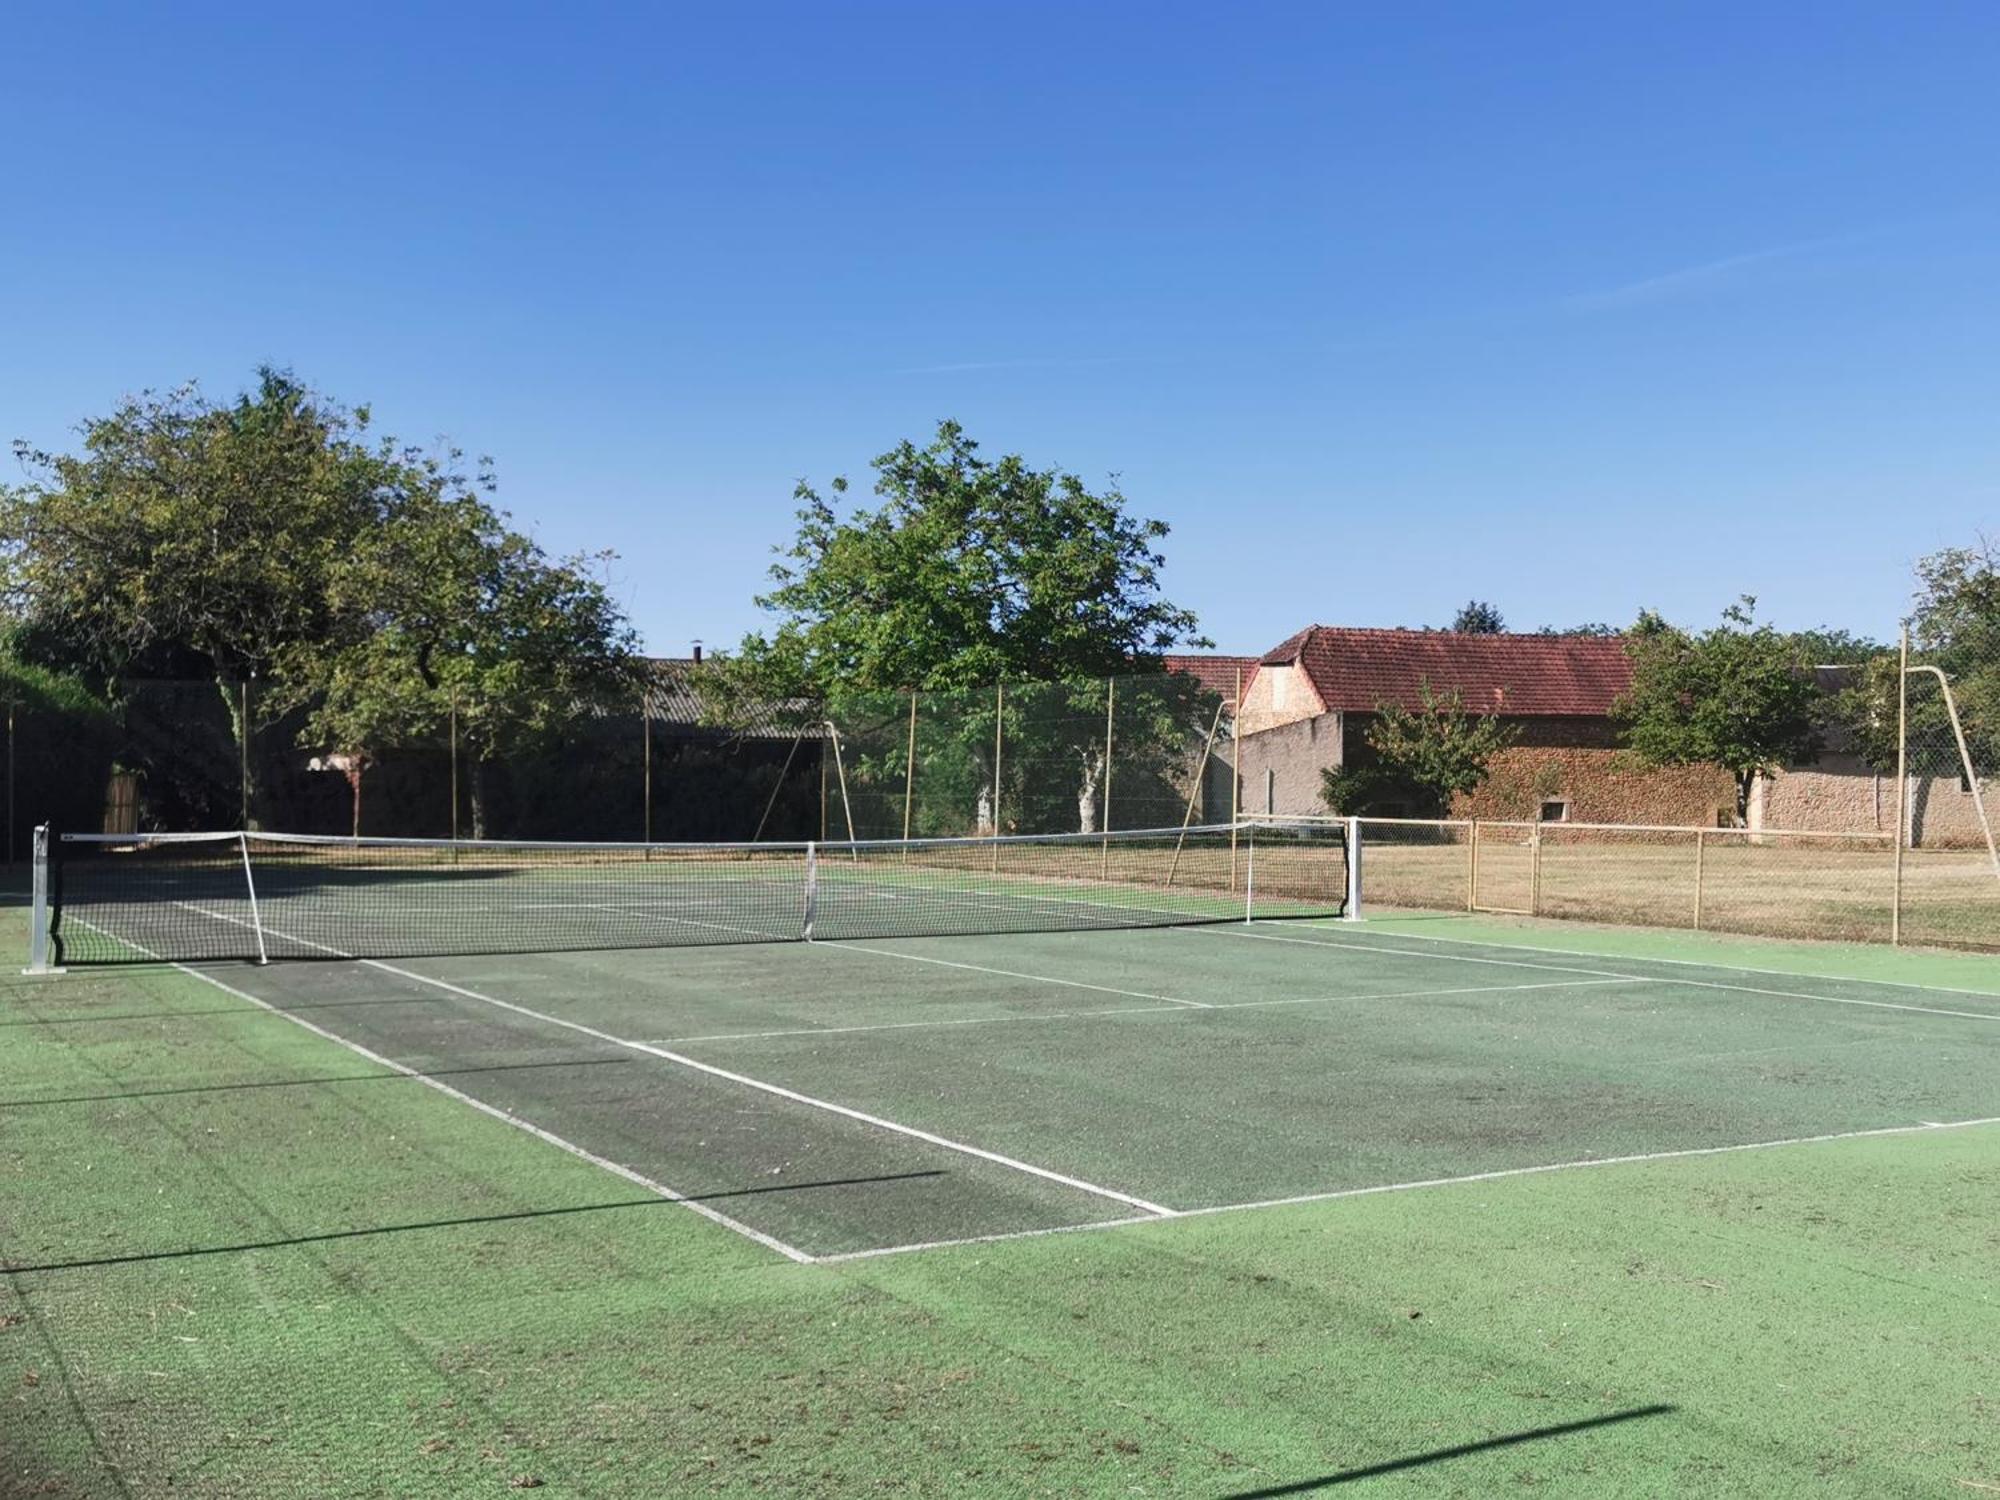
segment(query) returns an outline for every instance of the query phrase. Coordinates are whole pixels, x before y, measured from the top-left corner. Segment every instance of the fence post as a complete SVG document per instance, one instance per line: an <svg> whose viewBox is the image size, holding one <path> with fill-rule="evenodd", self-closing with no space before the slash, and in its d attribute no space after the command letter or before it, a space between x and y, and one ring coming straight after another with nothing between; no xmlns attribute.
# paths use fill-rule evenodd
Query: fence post
<svg viewBox="0 0 2000 1500"><path fill-rule="evenodd" d="M1104 757L1103 802L1100 818L1101 830L1105 837L1101 845L1100 878L1108 879L1108 859L1109 847L1108 836L1111 831L1111 804L1115 739L1115 678L1108 677Z"/></svg>
<svg viewBox="0 0 2000 1500"><path fill-rule="evenodd" d="M1702 930L1705 830L1697 828L1695 838L1695 853L1693 930L1698 931Z"/></svg>
<svg viewBox="0 0 2000 1500"><path fill-rule="evenodd" d="M649 846L653 841L652 723L650 709L649 695L642 691L640 702L642 718L643 841Z"/></svg>
<svg viewBox="0 0 2000 1500"><path fill-rule="evenodd" d="M906 844L911 835L913 802L918 705L918 691L912 690L910 697L910 706L906 758L906 781L902 825L902 835Z"/></svg>
<svg viewBox="0 0 2000 1500"><path fill-rule="evenodd" d="M1470 820L1467 903L1467 913L1477 912L1478 875L1480 834L1479 820L1475 817Z"/></svg>
<svg viewBox="0 0 2000 1500"><path fill-rule="evenodd" d="M1241 761L1242 670L1239 665L1234 671L1234 689L1231 701L1232 730L1231 747L1230 883L1233 891L1236 878L1238 836L1237 827L1241 820L1241 793L1242 771Z"/></svg>
<svg viewBox="0 0 2000 1500"><path fill-rule="evenodd" d="M250 732L248 679L239 682L239 767L241 814L239 828L247 830L250 826L250 789L249 746Z"/></svg>
<svg viewBox="0 0 2000 1500"><path fill-rule="evenodd" d="M16 704L11 698L7 705L7 819L6 828L7 844L6 863L11 867L16 857L15 732Z"/></svg>
<svg viewBox="0 0 2000 1500"><path fill-rule="evenodd" d="M1905 621L1900 632L1899 645L1895 843L1893 859L1891 918L1891 945L1900 945L1903 886L1904 847L1909 790L1907 778L1907 701L1909 630Z"/></svg>
<svg viewBox="0 0 2000 1500"><path fill-rule="evenodd" d="M460 834L459 811L458 728L458 695L455 684L450 692L448 737L450 809L449 826L451 839L457 843Z"/></svg>
<svg viewBox="0 0 2000 1500"><path fill-rule="evenodd" d="M1530 916L1539 916L1540 897L1542 877L1542 846L1541 827L1539 821L1532 828L1530 837L1531 855L1531 887Z"/></svg>

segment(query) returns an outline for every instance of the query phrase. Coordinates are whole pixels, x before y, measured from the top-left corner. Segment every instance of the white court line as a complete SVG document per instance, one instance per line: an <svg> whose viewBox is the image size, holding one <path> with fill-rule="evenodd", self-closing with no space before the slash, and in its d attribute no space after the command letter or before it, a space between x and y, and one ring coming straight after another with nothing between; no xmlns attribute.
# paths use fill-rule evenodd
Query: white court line
<svg viewBox="0 0 2000 1500"><path fill-rule="evenodd" d="M726 1069L651 1044L617 1036L575 1021L541 1012L379 960L357 958L329 945L291 935L267 925L264 931L284 941L296 943L547 1024L802 1104L986 1161L1143 1210L1158 1217L1172 1217L1177 1211L1147 1200L992 1151ZM240 919L222 913L202 912L212 918L244 925Z"/></svg>
<svg viewBox="0 0 2000 1500"><path fill-rule="evenodd" d="M1162 1002L1172 1005L1198 1009L1217 1008L1211 1003L1131 990L1050 976L1007 970L984 965L913 954L883 948L867 947L841 940L815 940L812 946L873 955L878 954L910 961L1134 998Z"/></svg>
<svg viewBox="0 0 2000 1500"><path fill-rule="evenodd" d="M411 1079L583 1161L657 1195L772 1250L799 1264L814 1263L815 1257L622 1164L592 1152L578 1144L306 1020L203 971L179 962L170 966L247 1003L290 1022L369 1061ZM159 959L142 946L124 939L114 939L151 958Z"/></svg>
<svg viewBox="0 0 2000 1500"><path fill-rule="evenodd" d="M1168 1005L1113 1007L1091 1010L837 1026L826 1026L648 1039L651 1045L685 1045L706 1042L771 1039L887 1031L1103 1018L1145 1014L1172 1014L1186 1009L1184 1002ZM1606 979L1459 988L1212 1003L1204 1008L1215 1011L1286 1007L1402 999L1423 999L1561 989L1644 982L1635 980Z"/></svg>
<svg viewBox="0 0 2000 1500"><path fill-rule="evenodd" d="M1270 1199L1184 1209L1173 1216L1179 1220L1246 1211L1274 1209L1386 1194L1451 1187L1569 1171L1706 1157L1842 1141L1974 1128L2000 1124L2000 1116L1947 1122L1933 1122L1714 1146L1567 1161L1453 1176L1365 1186ZM1157 1221L1135 1218L914 1243L819 1256L819 1264L837 1264L910 1253L1124 1227Z"/></svg>
<svg viewBox="0 0 2000 1500"><path fill-rule="evenodd" d="M1232 935L1257 940L1320 948L1330 951L1357 951L1396 955L1421 961L1446 961L1511 967L1550 972L1620 978L1659 984L1896 1011L2000 1023L2000 1012L1972 1012L1928 1006L1725 983L1670 976L1621 974L1578 967L1450 953L1416 951L1337 939L1324 941L1245 931L1241 926L1171 929L1176 931ZM1631 958L1624 961L1645 963L1651 960Z"/></svg>

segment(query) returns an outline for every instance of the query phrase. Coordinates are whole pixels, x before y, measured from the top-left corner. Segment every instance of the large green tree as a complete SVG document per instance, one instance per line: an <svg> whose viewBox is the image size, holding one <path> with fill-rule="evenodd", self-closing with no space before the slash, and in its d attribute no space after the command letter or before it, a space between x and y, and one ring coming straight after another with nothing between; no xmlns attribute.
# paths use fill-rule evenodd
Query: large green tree
<svg viewBox="0 0 2000 1500"><path fill-rule="evenodd" d="M1104 679L1117 675L1150 678L1116 707L1125 730L1119 756L1150 742L1163 761L1206 729L1206 697L1190 679L1163 673L1163 654L1181 644L1204 646L1193 614L1163 597L1159 582L1166 523L1133 515L1115 484L1094 491L1073 473L1033 466L1016 454L988 460L957 424L945 421L925 447L905 442L875 460L874 507L849 505L845 478L833 480L829 497L802 483L796 533L771 570L772 588L756 601L777 618L773 629L747 636L736 656L708 679L721 718L745 701L792 703L803 720L842 719L843 700L884 690L965 693L953 756L978 827L1015 827L1037 789L1000 787L1001 807L992 806L994 724L1017 748L1016 765L1063 766L1077 826L1089 826L1106 764ZM1064 702L1039 713L971 691L1022 680L1073 683Z"/></svg>
<svg viewBox="0 0 2000 1500"><path fill-rule="evenodd" d="M329 593L343 617L365 622L367 628L299 642L283 656L283 678L308 715L302 737L339 757L353 786L358 827L361 775L386 746L439 741L454 732L465 751L474 838L488 833L488 770L503 757L532 751L580 715L632 706L641 687L636 638L597 573L603 555L551 559L441 465L432 465L427 486L411 492L393 515L363 536L329 576Z"/></svg>
<svg viewBox="0 0 2000 1500"><path fill-rule="evenodd" d="M1730 772L1736 784L1738 823L1746 823L1750 795L1757 778L1813 756L1821 743L1823 708L1809 642L1754 621L1755 599L1748 596L1727 608L1719 625L1699 633L1683 631L1648 612L1627 638L1634 674L1630 688L1613 704L1613 717L1622 724L1629 747L1649 766L1715 764Z"/></svg>
<svg viewBox="0 0 2000 1500"><path fill-rule="evenodd" d="M456 705L472 758L476 807L484 764L628 680L633 637L585 558L552 562L481 498L493 485L486 465L468 477L459 452L429 453L371 436L367 408L348 409L315 394L288 373L262 369L254 391L220 404L191 387L132 398L83 427L80 451L69 455L16 445L31 480L0 492L0 576L27 658L84 669L102 680L205 675L216 683L238 747L248 745L250 696L236 685L257 678L256 706L303 724L304 743L340 758L354 783L380 749L433 733Z"/></svg>

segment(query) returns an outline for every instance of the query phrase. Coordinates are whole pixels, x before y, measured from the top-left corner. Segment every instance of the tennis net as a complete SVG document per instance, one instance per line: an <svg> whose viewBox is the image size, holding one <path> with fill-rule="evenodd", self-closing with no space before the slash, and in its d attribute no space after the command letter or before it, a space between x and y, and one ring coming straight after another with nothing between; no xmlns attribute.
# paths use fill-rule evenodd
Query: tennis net
<svg viewBox="0 0 2000 1500"><path fill-rule="evenodd" d="M123 836L69 834L37 840L37 924L46 963L369 958L1150 927L1266 917L1340 914L1346 886L1346 849L1339 828L1261 823L1097 834L788 844L590 844L372 839L241 832Z"/></svg>

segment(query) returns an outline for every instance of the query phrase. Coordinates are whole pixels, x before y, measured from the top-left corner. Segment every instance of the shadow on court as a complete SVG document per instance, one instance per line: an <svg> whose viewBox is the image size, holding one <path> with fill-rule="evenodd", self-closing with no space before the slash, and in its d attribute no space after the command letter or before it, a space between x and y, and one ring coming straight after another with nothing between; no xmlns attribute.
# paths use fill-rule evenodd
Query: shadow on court
<svg viewBox="0 0 2000 1500"><path fill-rule="evenodd" d="M1594 1429L1674 1413L1679 1409L1672 1404L1655 1404L1576 1421L1537 1428L1490 1439L1431 1450L1401 1458L1312 1478L1253 1490L1231 1492L1221 1500L1274 1500L1278 1497L1297 1495L1513 1446L1567 1436Z"/></svg>
<svg viewBox="0 0 2000 1500"><path fill-rule="evenodd" d="M598 1203L465 1216L281 1237L265 1240L29 1264L0 1263L0 1274L12 1275L97 1268L222 1255L420 1231L551 1218L637 1208L648 1208L777 1194L787 1194L945 1176L941 1169L731 1189L667 1197L657 1195Z"/></svg>

